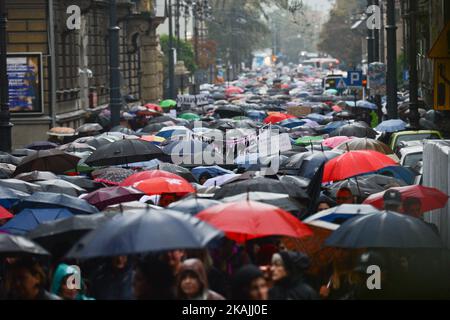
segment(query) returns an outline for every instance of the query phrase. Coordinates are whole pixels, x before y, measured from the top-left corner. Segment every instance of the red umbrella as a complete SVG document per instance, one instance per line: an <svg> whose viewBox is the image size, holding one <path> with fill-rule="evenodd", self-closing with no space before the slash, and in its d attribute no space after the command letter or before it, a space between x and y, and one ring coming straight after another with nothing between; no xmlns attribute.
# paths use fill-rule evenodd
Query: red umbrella
<svg viewBox="0 0 450 320"><path fill-rule="evenodd" d="M393 159L379 152L371 150L360 150L358 151L351 151L346 153L327 162L325 166L323 178L323 182L328 182L344 180L348 178L382 169L389 166L396 166L397 164Z"/></svg>
<svg viewBox="0 0 450 320"><path fill-rule="evenodd" d="M252 201L242 201L240 202L227 203L211 207L197 214L196 217L225 232L227 237L239 243L243 243L252 239L270 236L286 236L298 238L308 237L313 235L312 231L303 223L289 213L277 207L270 205Z"/></svg>
<svg viewBox="0 0 450 320"><path fill-rule="evenodd" d="M337 137L333 137L325 139L322 144L325 146L333 149L341 144L349 141L353 139L353 138L345 136L335 136Z"/></svg>
<svg viewBox="0 0 450 320"><path fill-rule="evenodd" d="M244 93L244 90L241 88L233 86L228 87L225 91L226 95L240 94Z"/></svg>
<svg viewBox="0 0 450 320"><path fill-rule="evenodd" d="M150 110L152 110L163 113L164 112L162 107L158 105L152 104L146 104L145 107Z"/></svg>
<svg viewBox="0 0 450 320"><path fill-rule="evenodd" d="M186 194L195 192L194 187L188 182L180 177L176 178L159 177L137 182L132 186L137 189L142 191L148 195L159 195L168 193L173 194Z"/></svg>
<svg viewBox="0 0 450 320"><path fill-rule="evenodd" d="M445 207L448 201L449 196L437 189L423 186L419 185L411 185L413 186L397 187L391 189L398 190L401 194L403 200L410 198L416 198L420 199L422 212L427 212L433 210L439 209ZM386 191L382 191L384 192L377 193L370 196L363 202L366 204L370 204L377 208L382 209L384 206L383 196Z"/></svg>
<svg viewBox="0 0 450 320"><path fill-rule="evenodd" d="M9 219L10 219L14 217L14 215L9 212L9 211L4 208L5 207L0 206L0 220Z"/></svg>
<svg viewBox="0 0 450 320"><path fill-rule="evenodd" d="M132 186L137 183L146 180L163 177L167 178L184 180L186 180L181 177L173 173L167 172L168 171L156 170L151 170L147 171L144 171L133 174L123 181L120 185L121 186Z"/></svg>
<svg viewBox="0 0 450 320"><path fill-rule="evenodd" d="M340 107L341 106L336 105L332 107L332 110L336 112L340 112L344 110Z"/></svg>
<svg viewBox="0 0 450 320"><path fill-rule="evenodd" d="M293 118L297 118L294 116L289 114L278 112L274 112L268 116L264 121L264 123L269 124L274 124L282 121L288 119Z"/></svg>

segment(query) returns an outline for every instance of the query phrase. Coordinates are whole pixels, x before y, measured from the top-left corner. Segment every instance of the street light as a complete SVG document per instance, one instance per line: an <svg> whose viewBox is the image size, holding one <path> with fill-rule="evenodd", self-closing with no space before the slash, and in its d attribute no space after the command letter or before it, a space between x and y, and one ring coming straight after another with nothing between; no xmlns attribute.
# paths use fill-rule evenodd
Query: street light
<svg viewBox="0 0 450 320"><path fill-rule="evenodd" d="M9 85L8 81L7 68L7 24L6 1L0 1L0 151L10 152L12 143L11 138L12 125L10 121L9 100L9 95L8 91Z"/></svg>
<svg viewBox="0 0 450 320"><path fill-rule="evenodd" d="M117 23L117 13L116 0L110 0L109 17L110 19L109 36L110 64L110 100L111 122L111 126L114 127L120 125L120 113L122 105L122 97L120 89L120 67L119 44L119 33L120 29Z"/></svg>

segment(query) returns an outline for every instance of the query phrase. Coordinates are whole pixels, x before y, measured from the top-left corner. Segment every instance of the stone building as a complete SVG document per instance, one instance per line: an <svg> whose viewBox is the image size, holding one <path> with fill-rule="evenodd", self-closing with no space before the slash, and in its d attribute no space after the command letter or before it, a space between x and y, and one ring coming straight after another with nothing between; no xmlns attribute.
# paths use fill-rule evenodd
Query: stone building
<svg viewBox="0 0 450 320"><path fill-rule="evenodd" d="M43 111L34 113L12 112L13 134L13 147L20 147L36 140L47 140L47 130L53 126L67 126L75 128L82 124L87 114L106 108L109 100L109 49L108 39L109 17L109 0L7 0L8 21L7 30L8 53L42 53L43 79ZM123 96L131 95L144 102L156 102L163 97L163 58L156 32L157 27L164 21L164 17L156 17L153 0L117 0L117 6L120 35L121 87ZM80 28L68 29L67 20L72 16L68 8L74 4L81 9ZM50 28L54 31L54 37L52 42ZM52 49L54 47L55 57L51 57ZM56 65L53 71L51 65ZM50 80L56 79L55 84Z"/></svg>

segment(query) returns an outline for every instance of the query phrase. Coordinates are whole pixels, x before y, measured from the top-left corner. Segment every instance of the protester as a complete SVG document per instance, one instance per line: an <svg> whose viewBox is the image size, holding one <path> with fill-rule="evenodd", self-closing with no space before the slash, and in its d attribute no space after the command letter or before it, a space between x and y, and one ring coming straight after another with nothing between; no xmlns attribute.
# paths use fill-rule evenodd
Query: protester
<svg viewBox="0 0 450 320"><path fill-rule="evenodd" d="M163 254L162 259L163 260L169 265L172 270L173 275L176 276L179 272L182 266L183 261L187 253L183 250L174 250L172 251L168 251L167 253Z"/></svg>
<svg viewBox="0 0 450 320"><path fill-rule="evenodd" d="M336 201L337 205L348 204L354 204L354 197L351 190L350 189L346 187L341 187L336 194Z"/></svg>
<svg viewBox="0 0 450 320"><path fill-rule="evenodd" d="M177 280L176 289L178 298L184 300L224 300L224 297L209 289L208 282L205 269L202 262L198 259L188 259L183 262L177 276Z"/></svg>
<svg viewBox="0 0 450 320"><path fill-rule="evenodd" d="M384 205L384 210L389 211L397 212L399 213L403 210L401 209L402 203L402 197L400 192L394 189L390 189L385 192L383 197Z"/></svg>
<svg viewBox="0 0 450 320"><path fill-rule="evenodd" d="M260 268L254 265L246 265L237 271L233 278L232 285L232 300L268 300L268 296L269 290L268 285L263 273Z"/></svg>
<svg viewBox="0 0 450 320"><path fill-rule="evenodd" d="M284 251L274 255L272 259L272 268L271 266L272 279L274 282L274 286L270 289L269 294L270 300L314 300L319 299L318 294L309 285L304 282L304 273L309 268L310 264L309 258L304 254L298 252L288 251Z"/></svg>

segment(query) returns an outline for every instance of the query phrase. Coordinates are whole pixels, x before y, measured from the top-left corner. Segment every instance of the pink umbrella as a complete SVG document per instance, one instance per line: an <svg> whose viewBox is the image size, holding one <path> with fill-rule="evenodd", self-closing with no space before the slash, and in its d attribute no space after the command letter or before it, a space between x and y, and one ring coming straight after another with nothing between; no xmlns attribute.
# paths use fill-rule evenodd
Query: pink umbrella
<svg viewBox="0 0 450 320"><path fill-rule="evenodd" d="M241 88L233 86L229 87L228 87L225 92L226 94L227 95L240 94L244 93L244 90Z"/></svg>
<svg viewBox="0 0 450 320"><path fill-rule="evenodd" d="M325 146L333 149L341 144L349 141L353 139L351 137L343 136L335 136L337 137L333 137L325 139L322 144Z"/></svg>

